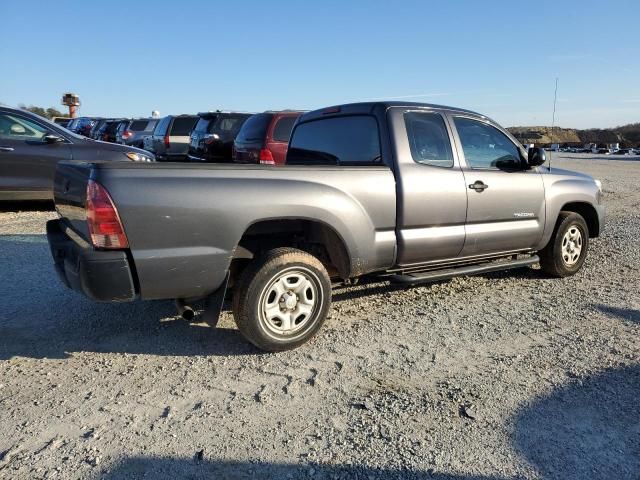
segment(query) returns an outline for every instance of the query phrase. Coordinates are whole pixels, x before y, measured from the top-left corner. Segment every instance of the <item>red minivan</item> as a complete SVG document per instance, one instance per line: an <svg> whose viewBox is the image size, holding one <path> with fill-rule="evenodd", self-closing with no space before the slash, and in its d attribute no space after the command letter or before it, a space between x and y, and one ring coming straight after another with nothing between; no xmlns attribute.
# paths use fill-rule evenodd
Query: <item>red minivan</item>
<svg viewBox="0 0 640 480"><path fill-rule="evenodd" d="M251 116L243 125L234 141L233 160L238 163L256 163L274 165L285 165L288 144L294 124L303 112L287 110L285 111L269 111Z"/></svg>

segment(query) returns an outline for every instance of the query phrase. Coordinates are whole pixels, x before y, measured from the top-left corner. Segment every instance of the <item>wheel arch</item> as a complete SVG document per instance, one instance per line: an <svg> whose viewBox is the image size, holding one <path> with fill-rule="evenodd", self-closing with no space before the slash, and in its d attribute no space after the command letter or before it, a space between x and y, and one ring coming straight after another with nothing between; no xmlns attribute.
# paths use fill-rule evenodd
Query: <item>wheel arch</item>
<svg viewBox="0 0 640 480"><path fill-rule="evenodd" d="M564 204L560 210L562 212L571 212L576 213L582 216L587 224L589 231L589 238L597 238L600 234L600 223L597 211L594 206L587 202L570 202Z"/></svg>
<svg viewBox="0 0 640 480"><path fill-rule="evenodd" d="M262 252L280 247L295 247L317 256L325 265L329 271L345 279L352 275L351 254L344 239L334 227L320 220L304 218L279 218L258 220L250 224L243 233L234 252L233 260L250 259Z"/></svg>

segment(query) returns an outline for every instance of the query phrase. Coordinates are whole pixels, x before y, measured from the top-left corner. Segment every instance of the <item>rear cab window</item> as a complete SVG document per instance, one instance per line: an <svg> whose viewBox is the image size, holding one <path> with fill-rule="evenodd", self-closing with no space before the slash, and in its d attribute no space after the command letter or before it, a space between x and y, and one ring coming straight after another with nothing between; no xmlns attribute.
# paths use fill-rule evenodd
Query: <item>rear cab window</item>
<svg viewBox="0 0 640 480"><path fill-rule="evenodd" d="M375 117L368 115L353 115L318 119L299 124L295 128L292 135L287 156L286 165L312 165L367 166L382 165L379 129Z"/></svg>

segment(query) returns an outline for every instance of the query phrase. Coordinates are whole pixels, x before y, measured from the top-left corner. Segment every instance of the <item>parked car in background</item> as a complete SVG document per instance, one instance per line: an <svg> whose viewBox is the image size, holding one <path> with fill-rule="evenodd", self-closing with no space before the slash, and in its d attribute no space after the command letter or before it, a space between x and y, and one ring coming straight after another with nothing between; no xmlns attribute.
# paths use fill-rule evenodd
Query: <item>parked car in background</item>
<svg viewBox="0 0 640 480"><path fill-rule="evenodd" d="M150 118L137 118L119 124L116 134L116 143L135 146L143 149L143 137L152 135L158 120Z"/></svg>
<svg viewBox="0 0 640 480"><path fill-rule="evenodd" d="M100 139L103 131L104 131L104 127L107 122L110 121L115 120L111 118L102 118L97 121L92 128L90 132L90 138L95 139Z"/></svg>
<svg viewBox="0 0 640 480"><path fill-rule="evenodd" d="M53 198L53 182L57 161L77 159L88 161L154 161L154 156L133 147L97 142L72 132L58 125L30 112L0 106L0 200L33 200Z"/></svg>
<svg viewBox="0 0 640 480"><path fill-rule="evenodd" d="M153 149L153 132L151 135L145 136L143 138L143 149L151 153L155 153ZM156 129L157 127L158 123L157 125L156 123Z"/></svg>
<svg viewBox="0 0 640 480"><path fill-rule="evenodd" d="M215 111L198 113L198 120L191 133L188 151L188 160L196 162L230 163L232 159L233 142L242 126L252 114L245 113Z"/></svg>
<svg viewBox="0 0 640 480"><path fill-rule="evenodd" d="M318 333L330 309L333 284L349 284L365 274L406 286L445 280L459 275L480 274L538 264L543 272L555 277L569 277L581 270L592 238L598 237L604 224L601 183L588 175L545 166L545 151L535 147L526 153L511 134L481 114L455 108L403 102L377 102L336 106L304 114L294 127L284 167L201 164L185 170L183 165L156 166L137 164L61 163L57 170L54 199L61 218L47 222L47 234L55 266L66 285L97 301L123 302L138 299L174 299L186 319L194 316L187 302L206 299L203 320L215 327L228 286L233 292L232 311L240 333L262 350L277 351L296 348Z"/></svg>
<svg viewBox="0 0 640 480"><path fill-rule="evenodd" d="M611 154L611 151L607 148L599 148L601 149L596 149L593 153L609 155Z"/></svg>
<svg viewBox="0 0 640 480"><path fill-rule="evenodd" d="M158 161L183 161L187 160L191 132L200 117L196 115L169 115L160 120L156 126L153 133L151 143L151 151L154 152Z"/></svg>
<svg viewBox="0 0 640 480"><path fill-rule="evenodd" d="M52 117L50 120L58 125L59 125L64 128L66 128L69 124L71 122L72 118L68 117Z"/></svg>
<svg viewBox="0 0 640 480"><path fill-rule="evenodd" d="M619 149L613 153L616 155L634 155L635 153L632 149L624 148L623 149Z"/></svg>
<svg viewBox="0 0 640 480"><path fill-rule="evenodd" d="M100 118L94 117L79 117L72 120L67 128L73 132L84 136L89 138L92 128L99 119Z"/></svg>
<svg viewBox="0 0 640 480"><path fill-rule="evenodd" d="M233 160L238 163L257 163L275 165L284 165L289 141L294 124L303 112L299 111L268 111L251 116L244 124L237 136L234 143Z"/></svg>
<svg viewBox="0 0 640 480"><path fill-rule="evenodd" d="M97 139L103 141L112 143L116 143L116 134L120 124L127 121L126 119L114 119L106 121Z"/></svg>

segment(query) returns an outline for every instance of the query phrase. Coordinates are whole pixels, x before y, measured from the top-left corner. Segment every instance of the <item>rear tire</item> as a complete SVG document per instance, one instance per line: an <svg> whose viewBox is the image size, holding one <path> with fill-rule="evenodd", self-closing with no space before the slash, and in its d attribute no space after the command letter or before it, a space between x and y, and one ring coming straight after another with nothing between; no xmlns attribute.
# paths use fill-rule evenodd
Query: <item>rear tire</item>
<svg viewBox="0 0 640 480"><path fill-rule="evenodd" d="M295 348L307 342L316 334L323 324L329 311L331 302L331 283L326 269L317 258L303 251L292 248L277 248L267 252L249 264L242 274L234 290L233 303L233 313L238 328L244 337L260 349L272 352L282 351Z"/></svg>
<svg viewBox="0 0 640 480"><path fill-rule="evenodd" d="M573 212L562 211L559 215L552 237L547 245L539 254L541 267L544 272L552 276L562 278L576 274L581 268L584 263L587 254L589 241L589 233L587 224L582 216Z"/></svg>

